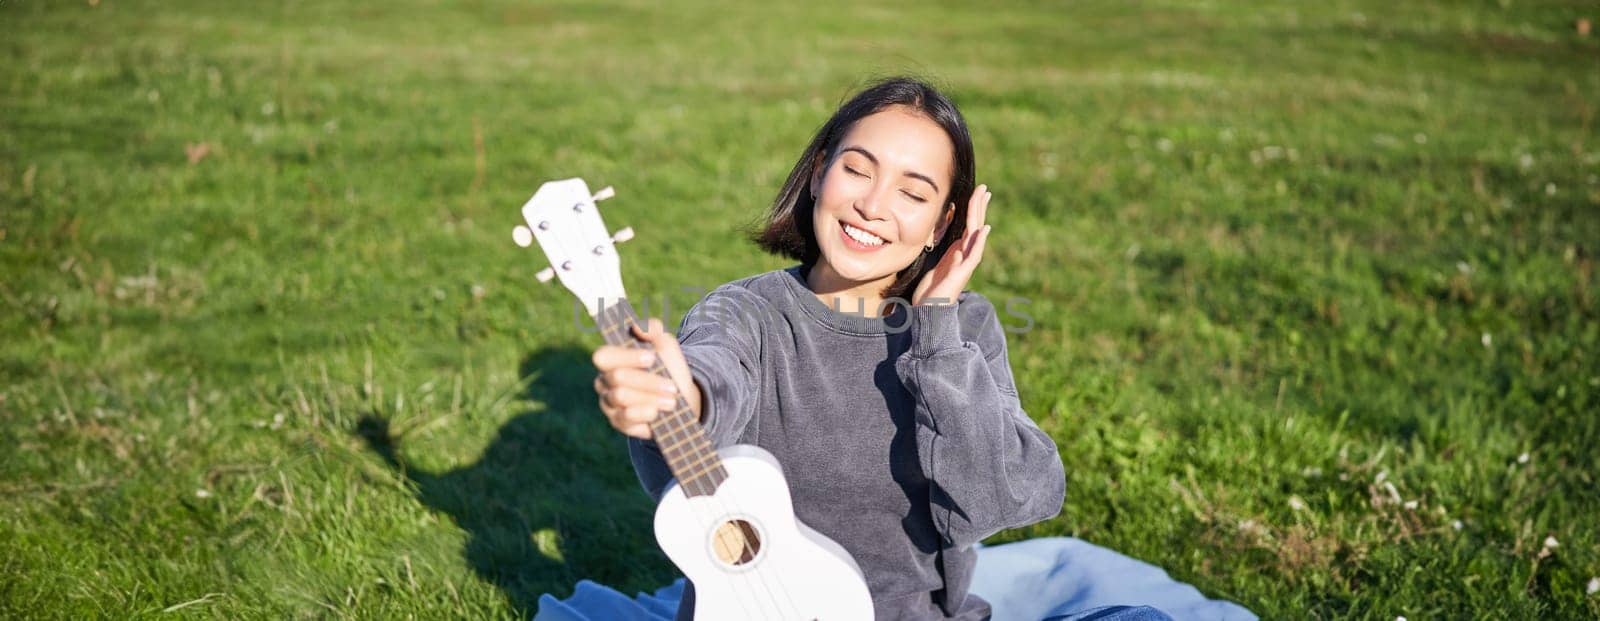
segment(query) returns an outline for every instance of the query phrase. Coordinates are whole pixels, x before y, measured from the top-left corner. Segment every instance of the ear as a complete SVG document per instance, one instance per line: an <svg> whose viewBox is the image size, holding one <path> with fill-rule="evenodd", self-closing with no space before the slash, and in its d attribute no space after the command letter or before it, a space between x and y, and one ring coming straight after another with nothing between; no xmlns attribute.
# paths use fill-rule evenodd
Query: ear
<svg viewBox="0 0 1600 621"><path fill-rule="evenodd" d="M945 210L940 222L932 233L930 239L924 246L942 239L945 235L947 230L952 222L956 210L954 203L950 203L949 208Z"/></svg>
<svg viewBox="0 0 1600 621"><path fill-rule="evenodd" d="M819 196L820 185L824 170L828 159L826 155L819 153L813 164L808 187L810 193L813 198Z"/></svg>

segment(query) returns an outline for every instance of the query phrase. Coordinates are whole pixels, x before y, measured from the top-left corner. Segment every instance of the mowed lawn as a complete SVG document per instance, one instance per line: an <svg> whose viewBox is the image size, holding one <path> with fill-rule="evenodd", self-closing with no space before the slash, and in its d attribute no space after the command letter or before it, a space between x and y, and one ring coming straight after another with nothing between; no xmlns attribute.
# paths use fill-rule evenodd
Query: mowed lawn
<svg viewBox="0 0 1600 621"><path fill-rule="evenodd" d="M970 288L1014 309L1004 317L1024 408L1057 440L1069 477L1061 515L991 541L1069 534L1153 563L1211 596L1236 600L1268 618L1594 618L1600 610L1600 362L1600 34L1579 35L1576 19L1600 20L1594 2L1195 2L800 4L784 6L419 1L282 3L0 0L0 569L0 618L512 618L534 614L541 592L566 597L580 578L640 592L676 578L651 536L652 507L595 404L589 355L602 339L579 329L569 293L533 279L543 255L511 244L518 208L543 181L578 176L618 192L602 209L609 226L638 232L621 250L628 292L673 326L705 289L788 264L745 243L740 230L765 209L807 140L841 99L873 77L913 72L947 87L973 126L980 179L994 189L992 244Z"/></svg>

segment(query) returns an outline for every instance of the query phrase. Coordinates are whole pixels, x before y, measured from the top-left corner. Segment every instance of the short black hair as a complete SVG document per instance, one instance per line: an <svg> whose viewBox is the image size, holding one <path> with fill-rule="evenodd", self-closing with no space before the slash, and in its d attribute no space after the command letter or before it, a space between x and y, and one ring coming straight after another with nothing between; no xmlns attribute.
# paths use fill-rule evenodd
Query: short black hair
<svg viewBox="0 0 1600 621"><path fill-rule="evenodd" d="M939 214L942 220L947 209L954 209L951 223L931 251L920 253L880 295L886 299L895 297L906 299L922 277L935 266L950 246L964 235L967 206L975 186L975 163L971 138L963 116L951 100L934 87L919 79L901 76L881 80L862 90L839 107L815 135L794 166L765 219L750 231L751 239L765 251L798 260L808 272L820 257L820 248L814 234L812 217L815 203L810 187L811 178L833 154L843 137L857 121L892 106L902 106L921 114L938 124L948 135L953 146L953 170L949 195Z"/></svg>

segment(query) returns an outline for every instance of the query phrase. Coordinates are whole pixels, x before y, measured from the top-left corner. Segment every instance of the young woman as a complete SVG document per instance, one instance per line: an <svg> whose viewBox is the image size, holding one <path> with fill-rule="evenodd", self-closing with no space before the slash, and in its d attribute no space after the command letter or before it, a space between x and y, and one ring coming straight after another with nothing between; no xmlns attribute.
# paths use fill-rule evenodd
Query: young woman
<svg viewBox="0 0 1600 621"><path fill-rule="evenodd" d="M755 444L775 455L784 469L799 520L843 546L863 570L878 620L995 618L1132 620L1169 619L1154 607L1115 605L1153 601L1188 618L1255 618L1232 603L1212 601L1149 565L1071 538L1049 538L983 549L983 565L974 546L987 535L1054 517L1064 502L1064 472L1056 446L1022 409L1009 364L1005 334L990 301L964 288L982 259L990 230L985 220L992 193L975 183L973 147L963 116L945 96L922 82L897 77L869 87L842 105L817 133L796 164L754 240L765 250L798 261L798 265L736 280L714 290L687 312L676 339L656 319L634 335L654 345L654 354L617 346L600 347L593 356L600 407L615 428L629 437L630 456L643 486L658 502L672 478L648 425L681 392L715 445ZM581 617L587 604L611 617L628 598L592 583L582 583L571 601L542 598L541 618ZM691 619L695 597L691 584L682 590L677 619ZM673 379L664 381L647 371L658 355ZM995 607L972 591L993 594Z"/></svg>
<svg viewBox="0 0 1600 621"><path fill-rule="evenodd" d="M968 591L975 561L973 544L1003 529L1034 523L1060 512L1065 480L1055 444L1022 410L1009 366L1003 329L989 300L964 288L983 256L990 229L984 222L992 193L975 184L973 146L962 115L944 95L917 80L893 79L871 86L844 104L819 131L792 170L756 240L766 250L797 260L799 265L742 279L715 289L687 313L676 340L654 320L636 336L651 343L674 379L668 383L649 373L650 354L612 345L594 352L601 409L616 429L632 438L629 450L643 486L658 500L671 476L650 437L649 423L682 392L717 447L744 442L764 447L782 462L800 520L848 549L865 574L879 619L985 618L990 606ZM687 618L694 596L686 592L678 618Z"/></svg>

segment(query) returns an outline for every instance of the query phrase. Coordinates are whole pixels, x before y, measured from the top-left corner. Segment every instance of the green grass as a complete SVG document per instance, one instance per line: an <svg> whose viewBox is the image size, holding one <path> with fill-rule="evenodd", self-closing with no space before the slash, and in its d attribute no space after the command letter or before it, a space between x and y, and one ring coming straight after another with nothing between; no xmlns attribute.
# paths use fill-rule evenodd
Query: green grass
<svg viewBox="0 0 1600 621"><path fill-rule="evenodd" d="M1059 442L1070 482L1060 517L994 539L1071 534L1159 565L1210 595L1238 600L1268 618L1596 618L1600 602L1584 585L1600 572L1600 286L1595 272L1600 230L1600 36L1578 37L1573 19L1600 13L1586 2L1097 3L998 9L924 3L780 8L412 1L248 3L0 1L0 498L0 618L518 617L585 577L635 592L672 580L620 441L595 410L587 355L601 339L575 330L569 295L533 281L542 259L509 243L517 209L541 181L577 175L620 192L605 205L607 224L639 231L622 250L631 295L670 302L673 326L701 289L787 264L739 240L738 227L762 211L807 139L837 101L872 76L914 71L937 79L963 107L975 134L981 180L994 188L994 242L971 287L998 301L1022 297L1033 328L1010 339L1023 405ZM191 164L186 144L210 150Z"/></svg>

